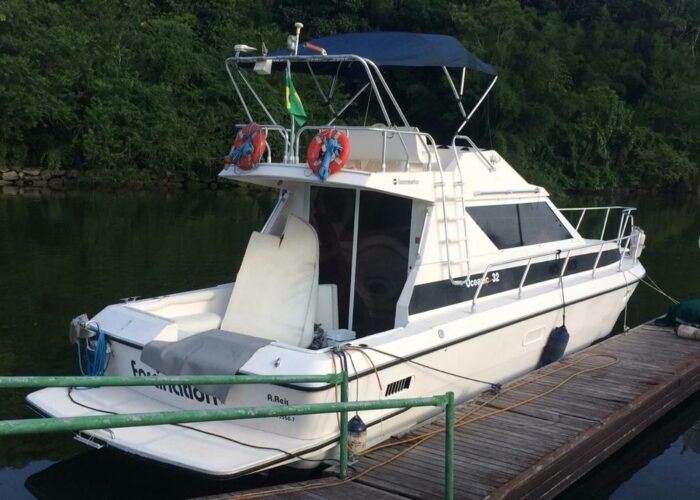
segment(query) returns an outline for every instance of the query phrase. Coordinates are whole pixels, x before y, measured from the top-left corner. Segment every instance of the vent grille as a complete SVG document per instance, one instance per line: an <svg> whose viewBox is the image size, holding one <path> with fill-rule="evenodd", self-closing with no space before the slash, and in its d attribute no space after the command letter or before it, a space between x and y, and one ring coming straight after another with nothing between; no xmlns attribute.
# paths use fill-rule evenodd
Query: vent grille
<svg viewBox="0 0 700 500"><path fill-rule="evenodd" d="M387 397L392 395L409 389L413 376L408 377L392 382L387 386L385 394Z"/></svg>

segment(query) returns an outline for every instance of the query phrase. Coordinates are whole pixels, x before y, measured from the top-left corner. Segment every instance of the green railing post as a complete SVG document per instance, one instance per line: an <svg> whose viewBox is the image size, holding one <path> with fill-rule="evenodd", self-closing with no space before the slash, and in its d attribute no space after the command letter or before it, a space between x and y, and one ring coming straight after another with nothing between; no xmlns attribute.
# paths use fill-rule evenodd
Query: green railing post
<svg viewBox="0 0 700 500"><path fill-rule="evenodd" d="M432 396L434 397L387 400L308 404L303 405L227 408L196 410L168 411L124 414L108 414L12 420L0 421L0 436L46 432L76 431L115 428L137 427L181 423L205 422L303 415L375 410L395 408L408 408L416 406L437 406L444 407L446 403L445 396Z"/></svg>
<svg viewBox="0 0 700 500"><path fill-rule="evenodd" d="M348 474L349 451L348 448L348 415L347 410L340 412L340 468L339 475L340 479L346 479ZM347 370L342 372L341 387L341 403L348 403L349 393L349 379Z"/></svg>
<svg viewBox="0 0 700 500"><path fill-rule="evenodd" d="M454 437L455 415L454 392L449 392L446 394L447 404L446 402L445 435L445 499L450 500L454 500Z"/></svg>
<svg viewBox="0 0 700 500"><path fill-rule="evenodd" d="M145 377L131 376L30 376L0 377L0 388L31 388L54 387L116 387L139 386L174 385L184 384L191 385L210 385L223 384L227 385L250 384L277 384L300 383L330 383L337 384L342 380L341 373L336 374L318 375L182 375L175 376L161 375Z"/></svg>

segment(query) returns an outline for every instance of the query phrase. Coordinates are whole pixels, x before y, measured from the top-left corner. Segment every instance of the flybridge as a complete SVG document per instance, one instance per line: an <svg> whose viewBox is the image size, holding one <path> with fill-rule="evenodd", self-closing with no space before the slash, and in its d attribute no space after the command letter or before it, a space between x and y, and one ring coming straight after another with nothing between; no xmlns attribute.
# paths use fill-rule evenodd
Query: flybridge
<svg viewBox="0 0 700 500"><path fill-rule="evenodd" d="M389 131L403 135L410 124L380 70L393 67L437 67L442 68L450 89L455 97L463 121L456 130L455 137L459 134L481 104L497 80L495 69L466 50L456 38L444 35L396 32L376 32L345 34L316 39L299 45L301 24L297 22L297 34L289 37L287 49L268 53L264 50L258 55L246 55L258 50L246 45L237 45L235 56L226 60L226 68L249 122L266 123L265 128L281 135L285 145L284 163L299 163L298 146L300 131L295 133L294 118L287 127L274 117L270 109L258 95L243 69L253 67L258 74L270 74L274 70L285 70L289 74L296 72L308 73L312 78L316 88L329 109L329 119L322 125L329 128L342 116L350 106L366 93L368 99L374 99L379 109L383 124ZM467 69L494 76L486 90L468 114L462 102ZM341 76L365 81L364 85L341 106L337 107L332 104ZM331 83L326 90L323 86L319 75L332 75ZM424 136L419 139L427 149L432 139ZM449 69L461 70L456 82ZM380 142L387 140L385 134L376 134ZM259 110L263 113L257 117L253 110ZM414 133L423 134L414 129Z"/></svg>

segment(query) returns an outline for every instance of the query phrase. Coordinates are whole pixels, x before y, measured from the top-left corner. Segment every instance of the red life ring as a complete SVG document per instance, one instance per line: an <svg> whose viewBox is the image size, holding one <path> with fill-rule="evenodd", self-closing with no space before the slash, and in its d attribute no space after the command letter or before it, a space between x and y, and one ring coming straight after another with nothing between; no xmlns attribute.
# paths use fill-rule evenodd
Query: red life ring
<svg viewBox="0 0 700 500"><path fill-rule="evenodd" d="M312 171L318 175L321 168L324 153L323 148L326 139L336 139L342 150L331 161L329 167L329 175L332 175L341 170L346 163L350 155L350 143L346 134L334 128L321 130L310 143L307 149L307 162Z"/></svg>
<svg viewBox="0 0 700 500"><path fill-rule="evenodd" d="M231 164L235 164L239 168L243 170L249 170L257 165L260 161L264 153L266 146L266 133L262 126L257 124L252 123L243 127L236 136L233 142L231 151L224 159L225 166L227 167Z"/></svg>

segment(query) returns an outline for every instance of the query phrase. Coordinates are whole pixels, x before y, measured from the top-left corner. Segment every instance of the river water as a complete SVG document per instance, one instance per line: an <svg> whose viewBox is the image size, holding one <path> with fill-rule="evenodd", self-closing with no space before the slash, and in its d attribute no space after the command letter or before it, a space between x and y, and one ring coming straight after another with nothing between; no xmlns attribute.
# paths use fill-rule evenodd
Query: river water
<svg viewBox="0 0 700 500"><path fill-rule="evenodd" d="M251 230L260 229L275 200L269 193L250 193L239 189L215 192L145 193L86 191L46 196L0 196L0 375L61 375L77 373L75 350L67 340L67 325L71 318L85 312L92 316L104 306L132 296L152 296L233 281ZM290 479L279 472L235 481L207 481L106 450L92 450L74 442L68 434L41 435L0 439L0 498L180 498L228 491ZM700 396L696 396L667 416L563 494L563 498L688 498L698 496L695 472L700 470ZM625 204L639 207L635 221L647 231L647 246L642 259L651 276L666 292L680 300L700 297L700 202L697 198L629 196L557 199L561 206ZM641 285L629 305L628 324L634 325L663 313L670 302L659 294ZM0 396L0 420L33 416L22 403L26 391L4 390Z"/></svg>

